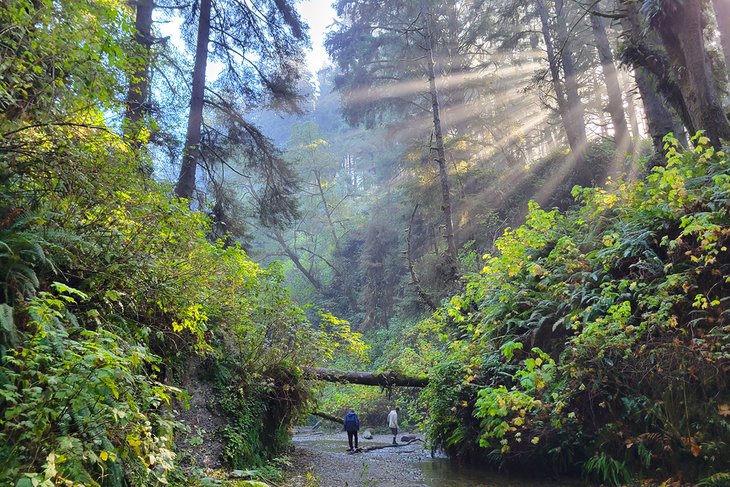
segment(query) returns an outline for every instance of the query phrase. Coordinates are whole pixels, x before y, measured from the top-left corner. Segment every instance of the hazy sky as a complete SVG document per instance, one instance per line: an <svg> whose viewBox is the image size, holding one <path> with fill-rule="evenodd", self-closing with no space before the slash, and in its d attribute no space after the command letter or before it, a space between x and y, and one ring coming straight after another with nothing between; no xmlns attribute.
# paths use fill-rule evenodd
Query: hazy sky
<svg viewBox="0 0 730 487"><path fill-rule="evenodd" d="M335 11L332 7L332 0L304 0L296 6L303 19L310 27L310 34L312 46L312 50L307 57L310 69L314 73L327 62L327 56L323 45L326 29L333 21L335 15Z"/></svg>
<svg viewBox="0 0 730 487"><path fill-rule="evenodd" d="M302 18L310 27L309 33L313 50L307 54L307 62L312 73L316 73L327 61L327 56L323 44L327 27L333 22L335 12L332 6L332 0L303 0L296 5ZM162 34L170 37L172 42L180 49L185 49L180 34L180 25L183 18L177 17L163 19L165 20L157 25ZM207 76L213 80L223 67L213 62L208 65Z"/></svg>

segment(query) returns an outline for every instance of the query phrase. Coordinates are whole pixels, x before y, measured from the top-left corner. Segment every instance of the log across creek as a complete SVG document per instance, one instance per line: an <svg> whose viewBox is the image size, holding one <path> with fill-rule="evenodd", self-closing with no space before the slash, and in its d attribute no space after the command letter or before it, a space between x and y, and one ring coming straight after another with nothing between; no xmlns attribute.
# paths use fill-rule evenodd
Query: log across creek
<svg viewBox="0 0 730 487"><path fill-rule="evenodd" d="M416 387L421 388L427 386L429 381L427 376L408 376L398 372L390 371L373 373L369 372L347 371L326 368L314 367L305 368L305 374L313 379L341 383L349 383L374 386L378 386L387 388L395 386L402 387Z"/></svg>
<svg viewBox="0 0 730 487"><path fill-rule="evenodd" d="M407 376L401 373L390 371L374 373L367 372L347 371L325 368L313 367L305 368L305 375L312 379L340 383L349 383L389 388L394 386L403 387L416 387L421 388L428 385L428 377L424 376ZM336 423L344 424L344 419L321 411L313 411L312 414ZM396 446L404 446L420 440L414 439L407 443L400 445L390 445L371 447L364 449L359 449L359 451L367 451Z"/></svg>

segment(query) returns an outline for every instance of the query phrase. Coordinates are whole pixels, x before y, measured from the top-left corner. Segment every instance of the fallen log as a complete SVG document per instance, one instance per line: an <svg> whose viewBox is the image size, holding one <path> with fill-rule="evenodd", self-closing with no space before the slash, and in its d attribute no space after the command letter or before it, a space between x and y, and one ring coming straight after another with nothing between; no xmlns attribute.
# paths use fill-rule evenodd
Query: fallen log
<svg viewBox="0 0 730 487"><path fill-rule="evenodd" d="M334 369L315 367L310 367L305 369L305 373L314 379L331 382L346 383L385 387L388 388L393 386L408 387L427 387L429 380L427 376L407 376L401 373L392 371L373 373L368 372L344 371Z"/></svg>
<svg viewBox="0 0 730 487"><path fill-rule="evenodd" d="M344 419L330 414L318 411L312 411L311 414L331 421L344 425Z"/></svg>
<svg viewBox="0 0 730 487"><path fill-rule="evenodd" d="M406 443L392 444L373 446L362 449L361 448L362 452L366 452L388 448L395 448L409 445L413 443L423 441L417 438L412 440L411 440Z"/></svg>

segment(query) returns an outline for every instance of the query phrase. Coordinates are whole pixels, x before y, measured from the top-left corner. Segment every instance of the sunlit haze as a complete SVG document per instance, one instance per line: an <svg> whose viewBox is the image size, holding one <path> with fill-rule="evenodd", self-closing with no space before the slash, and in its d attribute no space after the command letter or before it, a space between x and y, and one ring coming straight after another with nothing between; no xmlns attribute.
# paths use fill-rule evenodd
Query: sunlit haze
<svg viewBox="0 0 730 487"><path fill-rule="evenodd" d="M324 42L327 28L331 25L334 19L335 13L329 0L305 0L297 6L302 18L308 25L312 48L307 54L306 58L309 69L315 74L328 60L324 46ZM185 49L180 32L183 18L177 17L170 18L158 19L157 26L164 37L169 37L173 44L181 50ZM207 77L214 80L223 68L217 63L213 62L209 64ZM164 15L159 12L160 18Z"/></svg>
<svg viewBox="0 0 730 487"><path fill-rule="evenodd" d="M303 19L309 26L309 32L311 40L312 49L307 56L307 62L311 71L315 72L328 62L324 46L325 35L327 28L333 21L335 13L329 0L305 0L299 4L298 9Z"/></svg>

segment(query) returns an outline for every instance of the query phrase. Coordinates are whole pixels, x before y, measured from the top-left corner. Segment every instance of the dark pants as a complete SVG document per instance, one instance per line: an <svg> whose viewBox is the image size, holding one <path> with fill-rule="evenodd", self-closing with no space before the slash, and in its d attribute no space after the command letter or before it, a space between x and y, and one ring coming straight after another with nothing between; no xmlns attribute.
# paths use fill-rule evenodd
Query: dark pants
<svg viewBox="0 0 730 487"><path fill-rule="evenodd" d="M349 447L351 451L353 448L353 437L354 439L354 448L357 449L358 447L358 432L356 431L347 431Z"/></svg>
<svg viewBox="0 0 730 487"><path fill-rule="evenodd" d="M393 442L395 445L396 441L396 437L398 432L398 429L396 428L390 428L393 435Z"/></svg>

